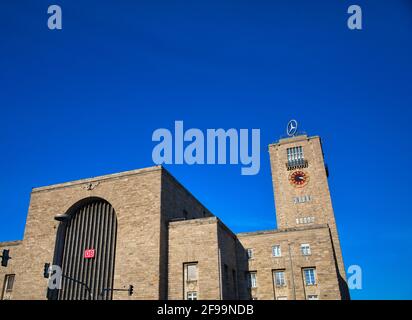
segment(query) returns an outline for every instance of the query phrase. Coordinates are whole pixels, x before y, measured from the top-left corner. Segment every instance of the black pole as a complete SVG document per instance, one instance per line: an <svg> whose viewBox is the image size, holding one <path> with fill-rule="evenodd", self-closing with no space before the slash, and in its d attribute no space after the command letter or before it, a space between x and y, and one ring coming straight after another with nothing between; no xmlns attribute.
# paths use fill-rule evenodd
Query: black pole
<svg viewBox="0 0 412 320"><path fill-rule="evenodd" d="M76 283L78 283L83 286L84 286L87 291L89 294L89 300L93 300L93 295L90 288L83 282L70 277L65 275L62 275L62 278L65 278Z"/></svg>
<svg viewBox="0 0 412 320"><path fill-rule="evenodd" d="M129 294L130 297L133 293L133 289L134 287L135 286L131 285L130 284L128 289L117 289L107 288L103 289L99 295L97 296L102 296L104 292L109 291L127 291Z"/></svg>

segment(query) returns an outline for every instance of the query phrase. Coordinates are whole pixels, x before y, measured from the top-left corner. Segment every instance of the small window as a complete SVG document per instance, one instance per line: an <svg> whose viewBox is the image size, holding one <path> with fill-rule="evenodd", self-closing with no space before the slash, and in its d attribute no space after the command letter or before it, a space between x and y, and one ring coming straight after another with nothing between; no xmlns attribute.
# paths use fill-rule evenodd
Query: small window
<svg viewBox="0 0 412 320"><path fill-rule="evenodd" d="M197 281L198 274L197 269L197 264L187 264L186 267L186 280L189 281Z"/></svg>
<svg viewBox="0 0 412 320"><path fill-rule="evenodd" d="M307 298L307 300L319 300L318 295L308 295Z"/></svg>
<svg viewBox="0 0 412 320"><path fill-rule="evenodd" d="M248 259L253 259L254 255L254 253L253 249L247 249L247 253Z"/></svg>
<svg viewBox="0 0 412 320"><path fill-rule="evenodd" d="M280 296L276 298L278 299L276 300L287 300L289 299L285 296Z"/></svg>
<svg viewBox="0 0 412 320"><path fill-rule="evenodd" d="M250 284L249 282L250 288L256 288L257 286L257 273L255 272L250 272L249 275Z"/></svg>
<svg viewBox="0 0 412 320"><path fill-rule="evenodd" d="M309 195L302 195L304 196L293 197L293 200L294 204L299 204L312 201L312 197Z"/></svg>
<svg viewBox="0 0 412 320"><path fill-rule="evenodd" d="M283 270L276 270L278 271L274 271L274 276L275 284L277 287L281 287L286 285L285 276L285 271Z"/></svg>
<svg viewBox="0 0 412 320"><path fill-rule="evenodd" d="M276 245L272 247L272 256L275 257L281 257L281 247L280 245Z"/></svg>
<svg viewBox="0 0 412 320"><path fill-rule="evenodd" d="M313 223L315 222L315 218L313 217L305 217L303 218L297 218L296 221L297 224L308 224Z"/></svg>
<svg viewBox="0 0 412 320"><path fill-rule="evenodd" d="M303 270L304 274L304 278L306 286L309 286L316 285L316 272L315 268L308 268Z"/></svg>
<svg viewBox="0 0 412 320"><path fill-rule="evenodd" d="M9 292L8 293L13 291L14 282L15 278L15 276L14 274L10 274L5 276L5 292Z"/></svg>
<svg viewBox="0 0 412 320"><path fill-rule="evenodd" d="M311 255L311 251L310 246L309 244L301 244L301 247L300 247L302 255L304 256L308 256Z"/></svg>
<svg viewBox="0 0 412 320"><path fill-rule="evenodd" d="M189 291L191 292L187 292L187 300L197 300L197 292L195 291Z"/></svg>

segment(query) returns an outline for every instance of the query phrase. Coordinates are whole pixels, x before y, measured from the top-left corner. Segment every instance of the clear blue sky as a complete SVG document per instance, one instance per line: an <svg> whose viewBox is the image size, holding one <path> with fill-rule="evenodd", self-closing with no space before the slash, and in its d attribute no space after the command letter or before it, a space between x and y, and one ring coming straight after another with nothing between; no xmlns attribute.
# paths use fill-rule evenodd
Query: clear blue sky
<svg viewBox="0 0 412 320"><path fill-rule="evenodd" d="M276 228L275 214L268 155L266 146L284 134L286 123L291 118L297 118L303 131L322 137L326 159L331 173L329 180L346 266L357 264L363 268L363 290L350 292L355 299L412 298L412 278L409 271L412 263L411 166L412 46L412 3L408 1L262 1L258 0L160 1L41 1L3 0L0 5L0 164L2 173L0 179L0 241L22 239L31 188L51 184L154 165L150 154L155 144L151 140L152 131L161 127L172 128L175 120L184 120L186 127L206 128L261 128L261 172L255 176L240 176L240 166L166 166L169 170L211 210L236 232ZM46 26L48 5L57 3L63 8L63 31L49 31ZM360 4L363 10L363 31L350 31L346 25L348 5Z"/></svg>

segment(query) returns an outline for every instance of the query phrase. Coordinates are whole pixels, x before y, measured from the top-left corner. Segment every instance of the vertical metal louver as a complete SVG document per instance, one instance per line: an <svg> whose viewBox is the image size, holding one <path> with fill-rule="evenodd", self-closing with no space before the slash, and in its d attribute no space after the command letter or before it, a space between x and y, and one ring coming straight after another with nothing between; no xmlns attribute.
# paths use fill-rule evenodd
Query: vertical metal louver
<svg viewBox="0 0 412 320"><path fill-rule="evenodd" d="M87 202L73 210L73 212L69 212L70 220L60 227L56 241L55 264L61 265L63 276L61 289L54 293L49 298L61 300L81 300L85 299L106 300L112 300L112 291L107 289L113 289L117 227L117 219L113 208L107 201L100 199L95 199ZM95 254L94 258L86 259L84 255L86 249L95 249ZM90 291L86 287L82 284L86 284ZM71 280L67 279L69 276Z"/></svg>

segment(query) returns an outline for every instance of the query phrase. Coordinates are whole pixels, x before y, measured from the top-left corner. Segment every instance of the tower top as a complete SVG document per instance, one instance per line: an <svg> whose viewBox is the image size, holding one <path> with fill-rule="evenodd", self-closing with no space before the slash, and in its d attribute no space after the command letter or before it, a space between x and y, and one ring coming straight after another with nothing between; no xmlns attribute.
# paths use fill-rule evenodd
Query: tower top
<svg viewBox="0 0 412 320"><path fill-rule="evenodd" d="M309 137L306 133L303 133L298 135L290 137L284 137L275 142L270 144L269 147L273 146L277 146L286 144L291 143L302 141L308 141L314 139L319 139L320 141L320 136L317 135Z"/></svg>

